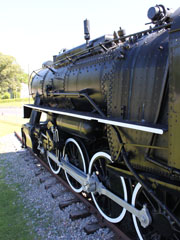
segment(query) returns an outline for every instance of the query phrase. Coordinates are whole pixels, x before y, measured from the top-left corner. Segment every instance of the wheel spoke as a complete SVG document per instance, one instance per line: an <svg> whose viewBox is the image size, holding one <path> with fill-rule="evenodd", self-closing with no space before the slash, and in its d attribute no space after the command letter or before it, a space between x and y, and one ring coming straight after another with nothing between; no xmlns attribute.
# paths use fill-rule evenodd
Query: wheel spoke
<svg viewBox="0 0 180 240"><path fill-rule="evenodd" d="M147 194L143 189L142 192L148 201L151 205L154 211L155 210L156 211L157 210L151 200L150 197L149 198Z"/></svg>
<svg viewBox="0 0 180 240"><path fill-rule="evenodd" d="M177 208L180 204L180 198L179 198L174 207L172 210L173 214Z"/></svg>
<svg viewBox="0 0 180 240"><path fill-rule="evenodd" d="M179 240L179 237L174 233L173 235L175 239L175 240Z"/></svg>
<svg viewBox="0 0 180 240"><path fill-rule="evenodd" d="M163 193L164 196L163 197L164 203L166 206L167 202L167 192L165 190Z"/></svg>
<svg viewBox="0 0 180 240"><path fill-rule="evenodd" d="M175 228L173 228L174 231L180 234L180 230L179 230Z"/></svg>
<svg viewBox="0 0 180 240"><path fill-rule="evenodd" d="M77 162L78 164L79 169L83 170L83 161L82 157L78 152L76 159L76 160L79 159L81 160Z"/></svg>
<svg viewBox="0 0 180 240"><path fill-rule="evenodd" d="M99 175L99 170L99 169L96 164L93 166L93 172L97 172L98 172ZM96 171L94 171L94 170L95 170Z"/></svg>
<svg viewBox="0 0 180 240"><path fill-rule="evenodd" d="M101 159L99 159L99 163L102 175L103 176L105 177L106 176L105 167L105 162Z"/></svg>
<svg viewBox="0 0 180 240"><path fill-rule="evenodd" d="M82 161L81 157L82 158L79 152L80 151L75 151L75 158L77 159L81 159ZM81 161L80 162L81 164Z"/></svg>
<svg viewBox="0 0 180 240"><path fill-rule="evenodd" d="M69 147L70 157L70 159L72 159L74 154L73 152L73 145L71 144L70 143ZM71 145L72 145L72 147L70 147Z"/></svg>
<svg viewBox="0 0 180 240"><path fill-rule="evenodd" d="M73 152L72 157L74 157L76 156L76 146L74 144L70 144L72 145L72 154Z"/></svg>

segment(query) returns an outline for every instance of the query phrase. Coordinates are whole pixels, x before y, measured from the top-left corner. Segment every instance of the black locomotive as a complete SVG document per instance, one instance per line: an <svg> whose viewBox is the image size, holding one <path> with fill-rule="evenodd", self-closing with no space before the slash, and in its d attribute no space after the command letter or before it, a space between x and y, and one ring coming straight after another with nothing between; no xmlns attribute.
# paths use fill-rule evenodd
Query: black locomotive
<svg viewBox="0 0 180 240"><path fill-rule="evenodd" d="M151 239L156 240L169 239L180 240L180 102L180 8L173 12L162 5L157 5L149 9L148 16L151 21L151 27L147 30L126 36L121 28L112 35L106 35L90 41L89 26L88 20L85 21L85 35L86 43L70 50L64 50L53 58L53 62L44 62L42 70L35 72L30 85L31 94L35 101L33 105L24 105L24 117L31 118L29 122L22 127L22 135L24 144L40 156L47 160L53 173L59 174L60 170L64 172L68 182L74 191L79 192L84 191L91 194L94 202L102 216L111 222L116 223L122 221L127 213L132 215L132 220L139 239Z"/></svg>

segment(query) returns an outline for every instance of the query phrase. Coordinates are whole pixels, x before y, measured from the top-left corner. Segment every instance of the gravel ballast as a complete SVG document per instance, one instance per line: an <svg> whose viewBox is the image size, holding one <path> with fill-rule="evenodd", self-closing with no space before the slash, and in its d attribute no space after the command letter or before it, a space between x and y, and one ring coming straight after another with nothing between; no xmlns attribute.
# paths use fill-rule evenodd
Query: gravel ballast
<svg viewBox="0 0 180 240"><path fill-rule="evenodd" d="M108 228L100 229L96 232L94 234L88 235L84 232L83 228L89 223L97 221L93 215L86 218L73 221L68 217L73 210L86 208L82 203L75 203L61 210L60 211L59 204L60 202L72 198L72 193L67 192L64 187L58 183L54 183L52 187L45 189L45 185L49 184L54 180L46 170L42 170L42 172L37 174L38 169L43 168L38 164L34 163L35 159L34 158L27 149L22 149L21 144L13 134L4 137L0 138L0 170L2 167L6 169L4 179L7 184L13 186L13 184L20 184L21 187L14 190L18 191L19 201L23 202L24 208L29 210L23 215L33 232L36 232L38 239L50 239L54 240L63 239L89 239L87 240L96 239L113 239L113 233ZM60 196L54 199L51 194L53 192L60 192L61 192ZM40 183L40 179L45 177L47 178L46 182ZM2 156L4 160L2 160Z"/></svg>

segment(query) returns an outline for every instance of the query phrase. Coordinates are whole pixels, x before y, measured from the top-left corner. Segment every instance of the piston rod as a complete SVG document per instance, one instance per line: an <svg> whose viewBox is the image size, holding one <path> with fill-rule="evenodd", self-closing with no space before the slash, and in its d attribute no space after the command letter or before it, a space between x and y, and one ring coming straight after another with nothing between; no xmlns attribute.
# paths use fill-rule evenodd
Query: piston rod
<svg viewBox="0 0 180 240"><path fill-rule="evenodd" d="M87 174L70 163L67 156L61 158L60 162L57 157L53 154L50 152L48 152L48 156L59 166L78 182L82 185L83 189L83 191L90 192L99 193L100 195L104 195L106 196L134 215L138 218L142 226L142 227L146 228L147 227L151 224L152 220L149 212L146 206L144 204L143 209L139 210L131 205L127 202L107 189L99 180L97 176L96 176L94 172L92 175Z"/></svg>

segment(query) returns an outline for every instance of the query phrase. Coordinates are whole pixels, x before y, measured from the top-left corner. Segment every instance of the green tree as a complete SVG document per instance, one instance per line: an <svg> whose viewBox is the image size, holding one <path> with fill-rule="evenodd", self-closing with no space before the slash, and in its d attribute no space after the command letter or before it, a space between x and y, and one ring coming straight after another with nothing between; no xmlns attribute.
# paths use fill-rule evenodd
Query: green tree
<svg viewBox="0 0 180 240"><path fill-rule="evenodd" d="M16 95L17 92L20 92L21 84L19 84L23 82L26 83L28 82L28 75L22 71L21 67L17 63L15 58L11 56L5 55L1 53L0 54L0 96L3 96L4 93L8 91L12 93L12 95Z"/></svg>
<svg viewBox="0 0 180 240"><path fill-rule="evenodd" d="M2 97L2 99L10 99L10 93L9 92L5 92Z"/></svg>

